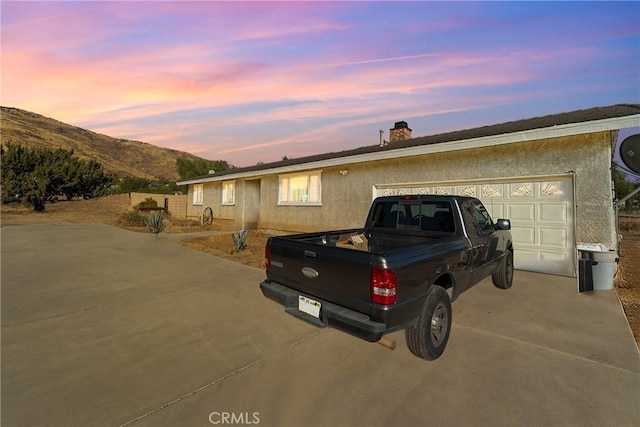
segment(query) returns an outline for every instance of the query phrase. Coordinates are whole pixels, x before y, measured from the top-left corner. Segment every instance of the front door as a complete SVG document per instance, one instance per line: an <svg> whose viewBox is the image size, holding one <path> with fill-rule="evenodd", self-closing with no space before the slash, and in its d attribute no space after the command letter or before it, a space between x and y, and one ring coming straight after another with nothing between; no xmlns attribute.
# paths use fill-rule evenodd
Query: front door
<svg viewBox="0 0 640 427"><path fill-rule="evenodd" d="M247 230L257 230L259 226L260 210L260 193L261 181L258 179L254 180L249 180L245 181L244 201L243 210L243 228Z"/></svg>

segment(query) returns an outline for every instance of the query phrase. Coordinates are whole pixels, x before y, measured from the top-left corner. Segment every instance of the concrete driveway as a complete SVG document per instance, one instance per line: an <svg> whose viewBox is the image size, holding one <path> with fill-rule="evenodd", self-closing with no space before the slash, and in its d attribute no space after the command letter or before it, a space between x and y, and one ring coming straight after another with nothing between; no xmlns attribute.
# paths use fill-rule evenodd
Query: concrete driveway
<svg viewBox="0 0 640 427"><path fill-rule="evenodd" d="M574 279L516 271L514 289L501 292L486 280L454 302L453 329L446 353L437 362L424 362L408 353L402 332L390 335L399 342L395 351L359 340L333 329L319 330L285 314L280 306L262 297L258 285L265 273L185 248L166 236L134 233L107 226L65 224L5 227L1 229L2 257L2 393L1 420L3 426L47 425L52 426L201 426L239 424L273 426L411 425L474 426L554 425L571 426L640 426L640 356L614 291L578 295Z"/></svg>

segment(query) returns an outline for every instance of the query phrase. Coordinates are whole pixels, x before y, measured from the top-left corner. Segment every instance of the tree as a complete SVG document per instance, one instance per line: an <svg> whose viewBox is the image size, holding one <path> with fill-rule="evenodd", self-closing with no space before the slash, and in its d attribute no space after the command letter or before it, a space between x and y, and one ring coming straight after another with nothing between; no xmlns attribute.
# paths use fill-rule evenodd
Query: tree
<svg viewBox="0 0 640 427"><path fill-rule="evenodd" d="M619 169L617 165L614 165L614 178L615 196L618 201L623 198L633 191L639 184L630 182L627 178L627 175ZM625 202L627 206L640 206L640 194L636 194Z"/></svg>
<svg viewBox="0 0 640 427"><path fill-rule="evenodd" d="M44 210L45 201L53 196L50 192L51 188L51 183L55 178L49 172L48 158L53 152L42 148L36 149L30 149L8 142L6 150L2 150L2 202L9 202L21 201L39 211Z"/></svg>
<svg viewBox="0 0 640 427"><path fill-rule="evenodd" d="M106 177L100 164L92 160L88 161L79 159L73 156L73 150L38 148L31 149L12 143L8 143L7 148L2 150L2 203L21 201L37 211L44 211L46 201L55 201L59 196L64 195L69 199L76 196L89 195L93 196L103 194L110 183L110 178Z"/></svg>
<svg viewBox="0 0 640 427"><path fill-rule="evenodd" d="M177 164L178 173L181 179L187 179L199 176L207 175L211 170L218 172L229 170L230 166L227 162L222 160L212 161L201 159L190 159L183 156L177 158L176 162Z"/></svg>
<svg viewBox="0 0 640 427"><path fill-rule="evenodd" d="M76 171L77 183L75 192L69 192L73 193L77 196L85 197L97 197L107 194L109 188L112 182L112 178L106 175L103 170L102 165L93 159L88 161L81 161Z"/></svg>
<svg viewBox="0 0 640 427"><path fill-rule="evenodd" d="M132 177L124 177L118 186L120 193L126 193L139 191L143 192L150 186L151 182L150 180L144 178Z"/></svg>

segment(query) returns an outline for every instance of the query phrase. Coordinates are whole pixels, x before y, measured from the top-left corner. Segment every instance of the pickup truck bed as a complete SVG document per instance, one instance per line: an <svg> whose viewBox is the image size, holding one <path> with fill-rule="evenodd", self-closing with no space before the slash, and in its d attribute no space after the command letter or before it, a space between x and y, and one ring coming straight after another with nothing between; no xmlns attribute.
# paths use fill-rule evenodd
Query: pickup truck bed
<svg viewBox="0 0 640 427"><path fill-rule="evenodd" d="M287 236L287 239L303 242L314 245L337 247L381 254L381 253L403 247L412 246L417 244L426 243L443 238L443 236L414 235L407 233L401 235L384 230L366 229L354 229L350 230L345 230L317 233L313 233Z"/></svg>

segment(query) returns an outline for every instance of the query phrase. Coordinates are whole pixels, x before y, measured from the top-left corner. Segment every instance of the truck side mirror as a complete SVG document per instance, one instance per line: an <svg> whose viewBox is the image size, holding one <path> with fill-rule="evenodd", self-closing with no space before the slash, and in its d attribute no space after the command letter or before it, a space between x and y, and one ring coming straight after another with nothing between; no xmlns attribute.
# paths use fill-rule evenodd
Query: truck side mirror
<svg viewBox="0 0 640 427"><path fill-rule="evenodd" d="M509 219L498 219L495 228L498 230L510 230L511 228L511 224Z"/></svg>

